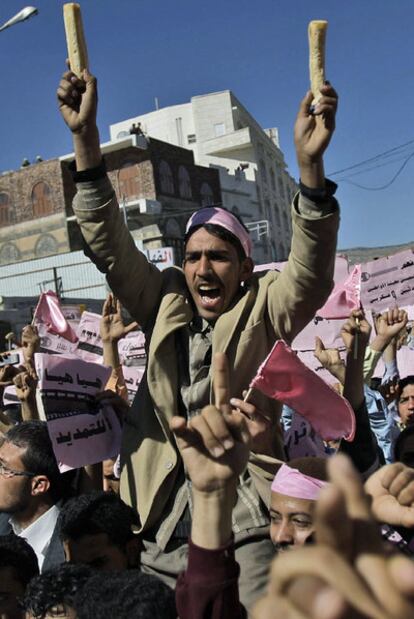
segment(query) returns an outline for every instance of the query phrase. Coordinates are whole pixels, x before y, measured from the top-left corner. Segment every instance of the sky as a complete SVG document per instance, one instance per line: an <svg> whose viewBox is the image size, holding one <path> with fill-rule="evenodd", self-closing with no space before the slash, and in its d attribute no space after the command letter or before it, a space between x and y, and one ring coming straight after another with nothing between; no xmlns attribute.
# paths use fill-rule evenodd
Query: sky
<svg viewBox="0 0 414 619"><path fill-rule="evenodd" d="M156 96L161 107L186 102L194 95L230 89L263 127L278 127L281 147L291 175L298 177L292 134L294 121L299 103L309 86L307 25L311 19L328 19L326 59L327 77L338 91L340 99L336 132L325 158L326 173L334 173L373 158L372 162L330 177L339 183L337 196L341 204L339 247L390 245L414 241L414 232L411 228L413 197L414 143L414 2L408 0L255 0L83 0L81 4L91 69L98 79L99 89L98 122L102 141L108 141L110 124L153 110ZM61 0L32 0L39 11L39 15L0 33L1 76L0 171L18 169L24 157L33 161L37 154L48 160L72 151L71 137L59 115L55 93L61 74L65 69L66 48ZM0 22L3 23L23 7L25 0L1 0L0 5ZM387 157L376 157L395 148Z"/></svg>

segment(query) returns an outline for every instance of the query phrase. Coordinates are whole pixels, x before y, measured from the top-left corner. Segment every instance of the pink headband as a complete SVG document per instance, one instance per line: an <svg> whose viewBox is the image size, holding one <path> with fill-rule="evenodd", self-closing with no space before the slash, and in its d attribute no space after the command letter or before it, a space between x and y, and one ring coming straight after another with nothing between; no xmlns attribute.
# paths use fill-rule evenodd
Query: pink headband
<svg viewBox="0 0 414 619"><path fill-rule="evenodd" d="M327 483L310 476L304 475L297 470L286 465L282 464L274 478L271 488L272 491L295 498L310 500L316 501L321 489L328 484Z"/></svg>
<svg viewBox="0 0 414 619"><path fill-rule="evenodd" d="M207 223L218 225L233 234L240 242L244 250L247 257L250 257L252 252L252 242L249 234L233 214L219 207L206 207L195 212L190 218L187 223L186 230L186 235L193 227L203 225Z"/></svg>

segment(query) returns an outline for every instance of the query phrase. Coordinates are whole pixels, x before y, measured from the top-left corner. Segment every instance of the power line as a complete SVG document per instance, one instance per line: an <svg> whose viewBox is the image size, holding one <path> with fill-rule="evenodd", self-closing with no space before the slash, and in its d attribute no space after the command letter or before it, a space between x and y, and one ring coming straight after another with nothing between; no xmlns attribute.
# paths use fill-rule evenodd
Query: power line
<svg viewBox="0 0 414 619"><path fill-rule="evenodd" d="M373 157L369 158L351 166L342 169L328 174L329 177L334 176L347 171L354 169L363 165L367 163L372 163L372 162L390 154L409 145L414 144L414 139L405 143L387 150Z"/></svg>
<svg viewBox="0 0 414 619"><path fill-rule="evenodd" d="M405 160L398 170L389 182L388 182L382 186L378 187L369 187L361 185L350 180L346 178L341 179L341 181L346 182L359 188L370 191L379 191L387 188L393 184L393 183L398 177L408 163L410 159L414 156L414 152L412 152Z"/></svg>

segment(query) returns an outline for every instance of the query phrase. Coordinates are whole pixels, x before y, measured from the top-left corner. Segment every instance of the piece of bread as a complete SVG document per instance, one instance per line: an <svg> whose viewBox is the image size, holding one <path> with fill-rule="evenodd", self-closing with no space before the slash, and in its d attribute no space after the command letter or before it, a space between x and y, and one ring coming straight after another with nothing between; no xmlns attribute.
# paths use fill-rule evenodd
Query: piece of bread
<svg viewBox="0 0 414 619"><path fill-rule="evenodd" d="M67 3L63 5L63 10L68 56L71 70L79 77L82 77L82 73L85 68L88 69L88 56L81 15L80 5L76 3Z"/></svg>
<svg viewBox="0 0 414 619"><path fill-rule="evenodd" d="M313 103L316 103L321 97L320 89L325 81L325 45L328 22L323 20L314 20L309 23L308 33L309 37L309 55L310 77L311 88L314 98Z"/></svg>

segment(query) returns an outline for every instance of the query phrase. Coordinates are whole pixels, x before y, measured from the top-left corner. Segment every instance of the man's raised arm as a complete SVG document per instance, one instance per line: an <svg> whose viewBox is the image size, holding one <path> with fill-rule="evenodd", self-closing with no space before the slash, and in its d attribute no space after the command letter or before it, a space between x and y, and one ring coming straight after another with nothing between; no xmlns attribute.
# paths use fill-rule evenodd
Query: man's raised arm
<svg viewBox="0 0 414 619"><path fill-rule="evenodd" d="M153 265L149 263L144 255L138 251L121 214L113 188L107 176L100 148L99 133L96 122L97 108L97 80L85 69L81 80L71 70L64 73L58 87L57 96L60 111L65 122L72 133L75 154L76 168L74 179L77 185L77 193L74 199L73 207L85 241L89 248L88 254L100 271L106 274L109 285L122 304L139 323L145 327L159 302L162 279L160 271Z"/></svg>
<svg viewBox="0 0 414 619"><path fill-rule="evenodd" d="M274 289L268 296L269 312L272 321L283 338L290 342L301 331L325 302L333 287L333 276L339 215L337 201L332 197L337 185L325 179L323 157L334 133L338 97L332 86L327 83L321 89L322 96L314 109L312 105L312 94L310 90L301 102L295 125L294 134L297 159L300 172L300 192L295 198L292 211L292 227L293 231L291 251L287 265L275 282Z"/></svg>

